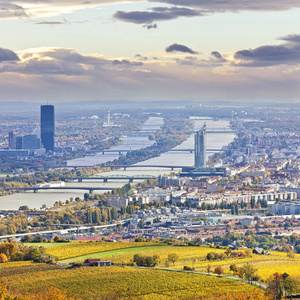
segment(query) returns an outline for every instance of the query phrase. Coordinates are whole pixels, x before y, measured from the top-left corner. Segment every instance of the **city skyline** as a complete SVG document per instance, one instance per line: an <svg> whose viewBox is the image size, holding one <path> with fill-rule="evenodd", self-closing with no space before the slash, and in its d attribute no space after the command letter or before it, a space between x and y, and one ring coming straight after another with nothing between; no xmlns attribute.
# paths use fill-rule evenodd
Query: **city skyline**
<svg viewBox="0 0 300 300"><path fill-rule="evenodd" d="M296 0L254 2L249 0L231 1L160 0L152 1L111 1L99 0L92 2L81 2L76 0L47 2L41 1L21 0L15 3L0 2L1 11L0 20L3 29L0 50L0 84L1 92L0 101L67 102L93 100L176 100L226 99L252 100L282 98L292 102L298 102L300 89L299 85L300 39L299 27L300 5Z"/></svg>

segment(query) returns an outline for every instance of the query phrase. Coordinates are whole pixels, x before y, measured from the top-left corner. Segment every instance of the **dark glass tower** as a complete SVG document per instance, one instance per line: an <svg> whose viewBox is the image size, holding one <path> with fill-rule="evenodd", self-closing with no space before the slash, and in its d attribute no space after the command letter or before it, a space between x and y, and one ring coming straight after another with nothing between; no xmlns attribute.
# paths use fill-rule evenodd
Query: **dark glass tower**
<svg viewBox="0 0 300 300"><path fill-rule="evenodd" d="M52 105L42 105L41 108L41 141L45 148L47 152L50 151L54 151L54 106Z"/></svg>

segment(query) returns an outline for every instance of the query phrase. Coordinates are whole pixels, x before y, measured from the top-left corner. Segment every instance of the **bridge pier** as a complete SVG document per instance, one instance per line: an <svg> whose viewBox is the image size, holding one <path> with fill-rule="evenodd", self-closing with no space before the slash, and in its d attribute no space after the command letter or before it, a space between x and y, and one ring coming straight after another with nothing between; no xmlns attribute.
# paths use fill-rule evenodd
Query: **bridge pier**
<svg viewBox="0 0 300 300"><path fill-rule="evenodd" d="M38 189L34 189L34 193L37 193L38 191Z"/></svg>
<svg viewBox="0 0 300 300"><path fill-rule="evenodd" d="M107 177L106 179L105 177L103 180L104 183L107 183L108 181Z"/></svg>
<svg viewBox="0 0 300 300"><path fill-rule="evenodd" d="M124 171L126 171L126 167L124 167Z"/></svg>
<svg viewBox="0 0 300 300"><path fill-rule="evenodd" d="M83 179L81 178L77 180L79 181L77 182L82 183L83 181Z"/></svg>
<svg viewBox="0 0 300 300"><path fill-rule="evenodd" d="M93 194L94 190L92 189L90 189L89 192L89 194Z"/></svg>
<svg viewBox="0 0 300 300"><path fill-rule="evenodd" d="M129 181L129 183L133 183L133 178L130 178Z"/></svg>

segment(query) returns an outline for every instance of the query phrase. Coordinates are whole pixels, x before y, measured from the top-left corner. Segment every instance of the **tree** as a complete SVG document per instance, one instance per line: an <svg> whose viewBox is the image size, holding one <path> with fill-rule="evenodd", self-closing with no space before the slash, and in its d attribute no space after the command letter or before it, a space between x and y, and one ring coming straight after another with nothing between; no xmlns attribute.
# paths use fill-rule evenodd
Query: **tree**
<svg viewBox="0 0 300 300"><path fill-rule="evenodd" d="M7 256L3 253L1 253L0 256L0 263L4 263L8 261L8 260Z"/></svg>
<svg viewBox="0 0 300 300"><path fill-rule="evenodd" d="M236 264L232 264L231 266L230 264L230 271L234 272L232 273L237 273L238 271L238 266L237 268Z"/></svg>
<svg viewBox="0 0 300 300"><path fill-rule="evenodd" d="M293 250L289 250L291 251L287 252L287 257L289 258L293 258L291 259L295 258L295 252L294 254Z"/></svg>
<svg viewBox="0 0 300 300"><path fill-rule="evenodd" d="M53 240L55 241L53 242L59 242L61 240L60 236L55 236Z"/></svg>
<svg viewBox="0 0 300 300"><path fill-rule="evenodd" d="M117 220L118 218L118 211L117 207L113 206L112 209L111 214L112 220Z"/></svg>
<svg viewBox="0 0 300 300"><path fill-rule="evenodd" d="M209 263L206 268L208 275L211 271L211 265Z"/></svg>
<svg viewBox="0 0 300 300"><path fill-rule="evenodd" d="M298 253L300 253L300 244L295 247L295 251Z"/></svg>
<svg viewBox="0 0 300 300"><path fill-rule="evenodd" d="M297 290L297 283L295 279L290 276L287 276L283 281L283 286L285 291L285 295L288 296L292 296Z"/></svg>
<svg viewBox="0 0 300 300"><path fill-rule="evenodd" d="M206 259L210 261L213 260L214 260L215 257L213 253L211 252L210 252L206 255Z"/></svg>
<svg viewBox="0 0 300 300"><path fill-rule="evenodd" d="M232 252L232 249L228 248L227 248L225 252L225 253L229 258Z"/></svg>
<svg viewBox="0 0 300 300"><path fill-rule="evenodd" d="M30 208L26 205L22 205L24 206L20 206L19 209L20 210L30 210Z"/></svg>
<svg viewBox="0 0 300 300"><path fill-rule="evenodd" d="M220 266L219 266L215 268L214 273L218 275L220 277L224 272L223 268Z"/></svg>
<svg viewBox="0 0 300 300"><path fill-rule="evenodd" d="M84 195L84 200L87 201L88 201L89 197L89 195L90 194L86 193Z"/></svg>
<svg viewBox="0 0 300 300"><path fill-rule="evenodd" d="M267 288L266 293L274 299L278 300L282 299L283 293L283 275L278 273L275 273L271 275L268 280L270 282Z"/></svg>
<svg viewBox="0 0 300 300"><path fill-rule="evenodd" d="M174 265L177 260L178 262L179 257L177 253L170 253L172 254L168 254L168 261L172 262L173 264Z"/></svg>
<svg viewBox="0 0 300 300"><path fill-rule="evenodd" d="M244 268L240 267L241 268L238 268L237 274L239 278L243 279L245 274Z"/></svg>
<svg viewBox="0 0 300 300"><path fill-rule="evenodd" d="M138 225L139 228L143 229L145 225L143 220L141 220L143 219L139 220Z"/></svg>
<svg viewBox="0 0 300 300"><path fill-rule="evenodd" d="M248 263L246 264L242 267L244 271L244 276L248 281L249 282L252 284L252 282L256 276L257 272L257 270L252 264Z"/></svg>
<svg viewBox="0 0 300 300"><path fill-rule="evenodd" d="M17 249L15 243L10 242L10 243L7 242L5 243L0 244L0 253L2 253L6 255L8 257L9 257L17 251Z"/></svg>

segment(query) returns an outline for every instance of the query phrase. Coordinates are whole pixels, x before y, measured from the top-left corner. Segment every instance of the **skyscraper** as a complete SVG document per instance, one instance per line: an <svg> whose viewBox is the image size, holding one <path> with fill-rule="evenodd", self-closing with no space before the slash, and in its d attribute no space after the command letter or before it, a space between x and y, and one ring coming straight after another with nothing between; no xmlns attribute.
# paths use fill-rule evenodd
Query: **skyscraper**
<svg viewBox="0 0 300 300"><path fill-rule="evenodd" d="M42 105L41 108L41 141L45 148L47 152L50 151L54 151L54 106L52 105Z"/></svg>
<svg viewBox="0 0 300 300"><path fill-rule="evenodd" d="M206 168L206 124L204 124L204 126L200 130L196 132L195 139L195 168Z"/></svg>
<svg viewBox="0 0 300 300"><path fill-rule="evenodd" d="M10 131L12 132L9 132L9 149L16 149L16 134L15 136L14 132Z"/></svg>

